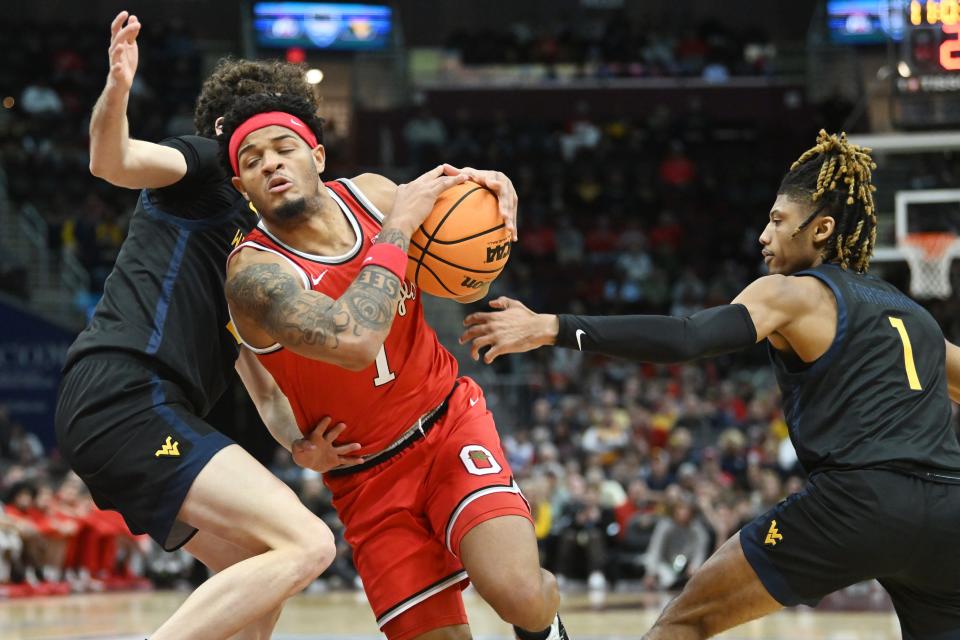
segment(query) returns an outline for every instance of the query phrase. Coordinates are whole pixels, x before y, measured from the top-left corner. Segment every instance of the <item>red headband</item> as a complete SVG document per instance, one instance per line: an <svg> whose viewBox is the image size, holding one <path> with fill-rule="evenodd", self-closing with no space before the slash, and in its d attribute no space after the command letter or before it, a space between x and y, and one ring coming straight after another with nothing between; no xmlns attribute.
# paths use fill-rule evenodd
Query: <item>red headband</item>
<svg viewBox="0 0 960 640"><path fill-rule="evenodd" d="M229 159L235 175L239 176L238 161L238 151L243 139L252 132L273 125L285 127L295 133L309 145L310 149L316 148L318 144L315 134L301 119L289 113L276 111L261 113L253 116L239 125L231 136L229 144Z"/></svg>

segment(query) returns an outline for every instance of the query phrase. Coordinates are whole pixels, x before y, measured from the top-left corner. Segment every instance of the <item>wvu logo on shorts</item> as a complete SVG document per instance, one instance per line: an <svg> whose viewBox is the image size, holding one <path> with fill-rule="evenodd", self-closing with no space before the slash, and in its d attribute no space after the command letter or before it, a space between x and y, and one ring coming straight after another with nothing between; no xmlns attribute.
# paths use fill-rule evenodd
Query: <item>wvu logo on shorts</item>
<svg viewBox="0 0 960 640"><path fill-rule="evenodd" d="M778 531L776 520L773 520L768 531L764 544L772 546L776 546L777 543L783 539L783 535Z"/></svg>
<svg viewBox="0 0 960 640"><path fill-rule="evenodd" d="M239 228L235 234L231 242L232 247L236 248L242 240L244 236L243 232Z"/></svg>
<svg viewBox="0 0 960 640"><path fill-rule="evenodd" d="M171 436L167 436L165 444L155 452L155 457L180 457L179 442L177 441L173 441Z"/></svg>

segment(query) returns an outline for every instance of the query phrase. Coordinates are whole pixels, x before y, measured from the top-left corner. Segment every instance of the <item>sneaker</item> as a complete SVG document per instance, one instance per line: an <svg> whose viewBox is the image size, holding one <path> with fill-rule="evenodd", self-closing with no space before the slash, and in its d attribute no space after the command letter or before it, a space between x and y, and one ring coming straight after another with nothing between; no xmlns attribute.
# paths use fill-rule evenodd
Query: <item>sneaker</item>
<svg viewBox="0 0 960 640"><path fill-rule="evenodd" d="M550 627L550 632L546 639L547 640L569 640L569 637L559 617L558 613Z"/></svg>
<svg viewBox="0 0 960 640"><path fill-rule="evenodd" d="M547 640L569 640L569 637L561 620L558 613L554 622L551 626L551 632Z"/></svg>

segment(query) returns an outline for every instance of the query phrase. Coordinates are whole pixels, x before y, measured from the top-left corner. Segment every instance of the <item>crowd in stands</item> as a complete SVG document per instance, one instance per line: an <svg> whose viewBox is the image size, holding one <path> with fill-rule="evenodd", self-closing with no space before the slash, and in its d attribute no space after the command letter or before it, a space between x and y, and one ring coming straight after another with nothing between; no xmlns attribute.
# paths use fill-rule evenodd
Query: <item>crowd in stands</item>
<svg viewBox="0 0 960 640"><path fill-rule="evenodd" d="M92 290L99 290L117 254L125 232L126 216L132 211L137 195L134 191L113 188L90 175L88 148L89 115L108 73L104 32L85 25L62 23L26 24L6 20L0 27L0 53L6 62L0 69L0 86L11 92L0 109L0 178L14 209L33 208L46 223L48 247L55 257L63 250L72 252L91 275ZM148 55L142 55L129 106L131 135L151 140L193 132L192 109L201 80L201 55L183 23L154 24L137 39ZM27 296L29 292L17 289L17 280L5 284L0 263L0 287Z"/></svg>
<svg viewBox="0 0 960 640"><path fill-rule="evenodd" d="M149 588L152 584L146 579L148 554L156 552L144 537L131 535L119 513L97 509L82 482L66 468L55 452L46 452L39 438L12 420L4 407L0 406L0 494L3 504L0 514L0 599L42 595L63 595L80 592Z"/></svg>
<svg viewBox="0 0 960 640"><path fill-rule="evenodd" d="M461 61L468 65L510 64L577 65L587 77L701 77L709 81L722 82L731 76L764 75L774 72L777 50L768 37L759 29L734 30L712 19L677 31L665 27L662 18L642 20L623 15L567 17L538 23L517 22L500 28L466 29L453 32L446 41L447 49L459 52Z"/></svg>

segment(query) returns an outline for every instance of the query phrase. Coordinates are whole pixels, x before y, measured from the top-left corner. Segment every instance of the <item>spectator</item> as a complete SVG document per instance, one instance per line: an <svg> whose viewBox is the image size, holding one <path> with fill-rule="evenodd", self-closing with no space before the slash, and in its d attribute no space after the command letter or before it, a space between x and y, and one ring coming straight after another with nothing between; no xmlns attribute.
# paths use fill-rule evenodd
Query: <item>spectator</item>
<svg viewBox="0 0 960 640"><path fill-rule="evenodd" d="M23 426L18 423L13 423L11 430L7 448L10 454L11 459L23 465L28 466L35 464L43 459L44 455L44 448L39 438L34 434L27 431Z"/></svg>
<svg viewBox="0 0 960 640"><path fill-rule="evenodd" d="M644 583L649 589L660 588L672 590L681 588L706 559L709 550L709 540L707 531L696 517L691 498L685 494L673 507L669 516L661 518L655 527L646 557Z"/></svg>
<svg viewBox="0 0 960 640"><path fill-rule="evenodd" d="M567 524L560 535L557 567L559 576L568 577L585 574L591 589L598 590L606 590L607 582L604 572L607 561L609 527L614 521L612 510L601 507L600 498L600 488L596 486L588 486L580 498L569 503L564 514L564 520Z"/></svg>

